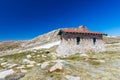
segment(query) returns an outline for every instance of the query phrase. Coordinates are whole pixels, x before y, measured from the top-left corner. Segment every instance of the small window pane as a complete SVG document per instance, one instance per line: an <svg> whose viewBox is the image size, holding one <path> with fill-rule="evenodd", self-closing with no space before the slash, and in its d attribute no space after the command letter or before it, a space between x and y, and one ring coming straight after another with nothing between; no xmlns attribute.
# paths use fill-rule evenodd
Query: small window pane
<svg viewBox="0 0 120 80"><path fill-rule="evenodd" d="M81 44L80 43L80 37L75 38L77 39L77 45Z"/></svg>
<svg viewBox="0 0 120 80"><path fill-rule="evenodd" d="M96 38L93 38L93 43L95 46L96 42Z"/></svg>

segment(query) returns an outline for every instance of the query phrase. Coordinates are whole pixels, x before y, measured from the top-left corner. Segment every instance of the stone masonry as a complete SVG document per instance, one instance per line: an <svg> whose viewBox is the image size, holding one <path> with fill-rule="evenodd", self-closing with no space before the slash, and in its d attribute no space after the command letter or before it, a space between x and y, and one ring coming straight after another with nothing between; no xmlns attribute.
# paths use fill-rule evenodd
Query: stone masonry
<svg viewBox="0 0 120 80"><path fill-rule="evenodd" d="M88 31L86 28L86 27L83 26L78 29L76 29L72 31L71 29L66 29L69 31L64 31L64 30L59 34L61 38L61 42L57 49L57 51L56 51L59 56L65 56L77 53L81 53L92 52L100 52L105 51L104 43L103 40L102 36L104 35L103 33L93 32ZM79 37L79 39L80 37L79 44L77 44L77 37Z"/></svg>

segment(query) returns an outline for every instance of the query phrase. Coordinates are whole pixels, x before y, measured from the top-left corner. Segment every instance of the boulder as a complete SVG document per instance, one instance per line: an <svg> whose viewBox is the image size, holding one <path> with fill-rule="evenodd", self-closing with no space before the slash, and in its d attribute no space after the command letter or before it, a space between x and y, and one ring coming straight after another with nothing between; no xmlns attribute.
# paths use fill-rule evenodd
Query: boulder
<svg viewBox="0 0 120 80"><path fill-rule="evenodd" d="M17 69L21 69L25 68L25 65L21 65L17 67L15 68Z"/></svg>
<svg viewBox="0 0 120 80"><path fill-rule="evenodd" d="M30 68L34 66L33 64L28 64L30 65L26 65L28 69L29 68Z"/></svg>
<svg viewBox="0 0 120 80"><path fill-rule="evenodd" d="M15 73L13 69L8 69L10 70L5 70L0 72L0 79L5 79L6 76L10 75Z"/></svg>
<svg viewBox="0 0 120 80"><path fill-rule="evenodd" d="M40 57L40 55L37 55L37 57Z"/></svg>
<svg viewBox="0 0 120 80"><path fill-rule="evenodd" d="M59 62L57 63L53 66L50 68L49 72L51 72L58 71L58 72L62 71L63 68L62 63Z"/></svg>
<svg viewBox="0 0 120 80"><path fill-rule="evenodd" d="M22 72L20 73L27 73L28 71L24 69L19 70Z"/></svg>
<svg viewBox="0 0 120 80"><path fill-rule="evenodd" d="M36 53L38 51L35 49L32 51Z"/></svg>
<svg viewBox="0 0 120 80"><path fill-rule="evenodd" d="M26 64L31 64L32 65L36 63L35 61L31 61L27 59L23 59L23 63Z"/></svg>
<svg viewBox="0 0 120 80"><path fill-rule="evenodd" d="M51 52L49 50L45 50L45 54L46 52L47 54Z"/></svg>
<svg viewBox="0 0 120 80"><path fill-rule="evenodd" d="M80 54L80 57L88 58L89 56L87 54L83 53L84 54Z"/></svg>
<svg viewBox="0 0 120 80"><path fill-rule="evenodd" d="M24 74L20 73L15 73L17 74L12 74L5 77L5 80L18 80L23 77L24 77Z"/></svg>
<svg viewBox="0 0 120 80"><path fill-rule="evenodd" d="M45 69L49 64L49 62L45 62L41 64L41 69Z"/></svg>
<svg viewBox="0 0 120 80"><path fill-rule="evenodd" d="M37 66L40 66L42 64L38 63Z"/></svg>
<svg viewBox="0 0 120 80"><path fill-rule="evenodd" d="M1 58L0 58L1 61L5 59Z"/></svg>
<svg viewBox="0 0 120 80"><path fill-rule="evenodd" d="M80 77L70 76L72 75L66 75L65 78L67 78L69 80L80 80Z"/></svg>
<svg viewBox="0 0 120 80"><path fill-rule="evenodd" d="M1 66L3 66L7 64L7 62L3 62L2 64L1 62Z"/></svg>
<svg viewBox="0 0 120 80"><path fill-rule="evenodd" d="M18 66L18 64L11 64L7 67L9 68L13 68Z"/></svg>
<svg viewBox="0 0 120 80"><path fill-rule="evenodd" d="M29 59L33 56L30 55L25 56L28 58L26 59Z"/></svg>
<svg viewBox="0 0 120 80"><path fill-rule="evenodd" d="M46 58L48 56L42 55L43 58Z"/></svg>
<svg viewBox="0 0 120 80"><path fill-rule="evenodd" d="M100 63L105 63L105 60L95 60L95 62Z"/></svg>
<svg viewBox="0 0 120 80"><path fill-rule="evenodd" d="M59 60L53 60L50 62L62 63L63 62L67 62L65 60L61 60L57 59Z"/></svg>
<svg viewBox="0 0 120 80"><path fill-rule="evenodd" d="M56 53L51 53L51 57L54 61L57 57Z"/></svg>

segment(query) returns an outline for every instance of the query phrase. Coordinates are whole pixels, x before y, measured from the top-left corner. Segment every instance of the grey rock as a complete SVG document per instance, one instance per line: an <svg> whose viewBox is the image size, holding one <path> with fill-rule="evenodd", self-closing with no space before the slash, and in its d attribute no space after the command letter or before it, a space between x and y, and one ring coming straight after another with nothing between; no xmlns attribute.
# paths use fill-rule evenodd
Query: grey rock
<svg viewBox="0 0 120 80"><path fill-rule="evenodd" d="M18 80L23 77L24 77L24 74L20 73L16 73L18 74L12 74L5 77L5 80Z"/></svg>

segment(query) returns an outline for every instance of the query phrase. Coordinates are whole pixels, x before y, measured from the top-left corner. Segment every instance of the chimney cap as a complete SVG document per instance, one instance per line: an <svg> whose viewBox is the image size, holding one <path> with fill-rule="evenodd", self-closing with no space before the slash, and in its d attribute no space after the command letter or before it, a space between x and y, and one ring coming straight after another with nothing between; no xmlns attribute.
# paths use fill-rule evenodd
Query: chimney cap
<svg viewBox="0 0 120 80"><path fill-rule="evenodd" d="M82 28L86 29L88 28L84 25L81 25L77 28L82 29L84 29Z"/></svg>

